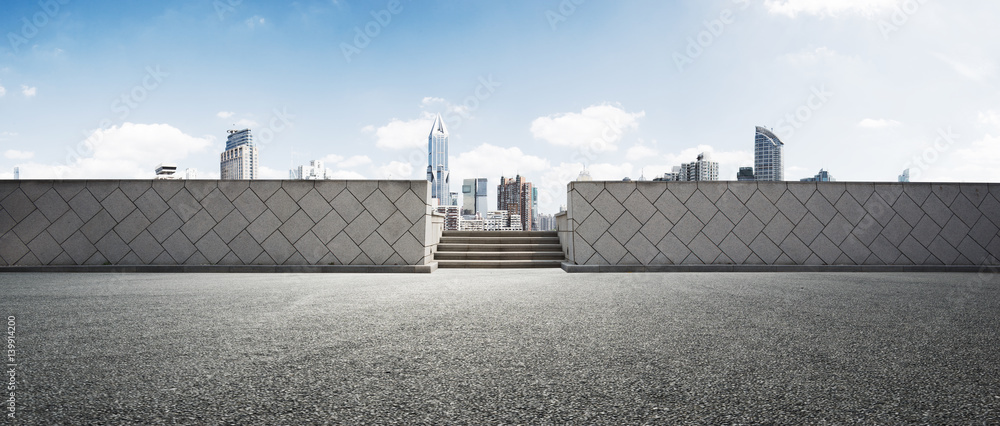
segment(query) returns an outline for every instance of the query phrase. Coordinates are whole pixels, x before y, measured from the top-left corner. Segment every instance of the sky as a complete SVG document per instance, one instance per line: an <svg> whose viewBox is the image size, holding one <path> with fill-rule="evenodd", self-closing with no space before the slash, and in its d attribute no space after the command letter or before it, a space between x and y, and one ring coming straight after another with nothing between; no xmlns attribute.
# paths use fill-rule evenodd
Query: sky
<svg viewBox="0 0 1000 426"><path fill-rule="evenodd" d="M155 166L166 161L197 170L199 178L217 178L227 130L251 127L259 147L262 178L285 179L290 168L319 159L344 179L422 179L426 177L427 139L434 116L442 114L450 130L451 187L458 192L464 178L488 177L493 206L499 177L520 174L540 188L540 212L555 213L565 203L566 184L586 168L595 180L651 179L705 152L720 163L720 180L734 180L739 167L751 166L755 126L771 128L785 143L786 180L798 180L828 169L838 181L893 181L908 167L913 181L989 182L1000 169L1000 25L1000 2L988 0L630 0L391 1L301 0L290 3L248 0L109 1L45 0L1 2L0 20L0 179L10 179L16 166L22 179L152 178Z"/></svg>

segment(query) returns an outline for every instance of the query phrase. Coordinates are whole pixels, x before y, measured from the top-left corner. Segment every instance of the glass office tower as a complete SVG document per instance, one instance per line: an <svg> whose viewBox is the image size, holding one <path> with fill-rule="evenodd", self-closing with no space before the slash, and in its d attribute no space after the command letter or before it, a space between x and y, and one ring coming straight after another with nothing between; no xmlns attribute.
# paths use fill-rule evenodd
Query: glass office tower
<svg viewBox="0 0 1000 426"><path fill-rule="evenodd" d="M450 174L448 166L448 139L449 135L443 120L438 114L428 138L428 160L427 179L431 184L432 198L438 199L438 204L443 206L452 205L450 189Z"/></svg>
<svg viewBox="0 0 1000 426"><path fill-rule="evenodd" d="M783 149L784 143L773 133L767 129L760 126L756 127L755 144L755 165L754 170L756 181L784 181L783 168Z"/></svg>

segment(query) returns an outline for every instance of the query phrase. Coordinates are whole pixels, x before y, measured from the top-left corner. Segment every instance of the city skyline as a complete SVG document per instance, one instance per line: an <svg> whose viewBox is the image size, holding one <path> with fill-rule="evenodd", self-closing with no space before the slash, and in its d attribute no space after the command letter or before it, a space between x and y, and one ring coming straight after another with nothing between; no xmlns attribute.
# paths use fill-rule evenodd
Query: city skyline
<svg viewBox="0 0 1000 426"><path fill-rule="evenodd" d="M998 76L995 58L1000 32L988 23L1000 5L968 1L915 3L903 10L900 1L737 1L608 3L556 1L455 5L449 2L345 2L305 1L292 6L224 1L213 3L184 1L162 4L60 3L48 10L32 2L7 4L0 25L7 38L0 48L0 179L10 179L16 166L22 178L148 178L162 161L201 171L199 178L215 178L225 128L252 128L258 140L261 178L284 179L288 170L311 160L323 160L337 178L422 179L426 170L426 130L440 113L450 131L451 192L458 192L463 178L523 174L538 186L540 211L553 213L564 203L564 186L586 168L596 181L659 175L705 151L719 162L719 179L734 180L739 168L754 165L747 132L751 125L769 127L786 143L785 180L798 180L829 168L843 181L893 181L907 168L913 181L991 181L1000 164L1000 106L995 99ZM444 19L455 25L427 26L427 21Z"/></svg>

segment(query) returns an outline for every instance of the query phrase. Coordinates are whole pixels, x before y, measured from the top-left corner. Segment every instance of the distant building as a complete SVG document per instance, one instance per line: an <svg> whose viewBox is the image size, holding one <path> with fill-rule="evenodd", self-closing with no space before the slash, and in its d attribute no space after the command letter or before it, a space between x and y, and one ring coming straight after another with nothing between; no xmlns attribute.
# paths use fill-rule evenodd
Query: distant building
<svg viewBox="0 0 1000 426"><path fill-rule="evenodd" d="M520 224L521 229L526 230L532 230L533 208L532 200L533 188L532 184L519 175L514 178L507 178L501 177L497 198L498 210L509 211L512 218L516 215Z"/></svg>
<svg viewBox="0 0 1000 426"><path fill-rule="evenodd" d="M755 181L754 171L753 167L740 167L737 176L737 181Z"/></svg>
<svg viewBox="0 0 1000 426"><path fill-rule="evenodd" d="M593 181L593 180L589 172L586 168L582 171L581 171L576 180L577 181Z"/></svg>
<svg viewBox="0 0 1000 426"><path fill-rule="evenodd" d="M249 129L231 130L230 129L225 151L221 154L220 163L220 179L225 180L248 180L257 179L259 175L258 170L259 166L258 153L257 147L254 145L252 135Z"/></svg>
<svg viewBox="0 0 1000 426"><path fill-rule="evenodd" d="M485 231L485 219L468 219L462 218L459 223L459 231Z"/></svg>
<svg viewBox="0 0 1000 426"><path fill-rule="evenodd" d="M521 224L520 215L516 214L509 214L509 212L504 210L499 210L495 211L489 211L484 221L484 231L519 231L523 229Z"/></svg>
<svg viewBox="0 0 1000 426"><path fill-rule="evenodd" d="M763 127L756 127L754 155L755 155L754 170L756 181L784 181L783 168L783 149L784 143L771 131Z"/></svg>
<svg viewBox="0 0 1000 426"><path fill-rule="evenodd" d="M554 215L546 215L542 214L544 215L539 215L538 226L538 231L550 231L555 230L556 224Z"/></svg>
<svg viewBox="0 0 1000 426"><path fill-rule="evenodd" d="M905 169L902 174L898 176L898 182L904 183L906 182L910 182L910 169Z"/></svg>
<svg viewBox="0 0 1000 426"><path fill-rule="evenodd" d="M190 168L186 168L185 171L184 179L186 180L190 180L197 179L198 177L198 173L196 169Z"/></svg>
<svg viewBox="0 0 1000 426"><path fill-rule="evenodd" d="M678 180L683 181L717 181L719 178L719 164L711 160L710 154L706 153L702 153L697 156L697 161L680 166L680 174Z"/></svg>
<svg viewBox="0 0 1000 426"><path fill-rule="evenodd" d="M465 179L463 183L462 190L463 201L462 208L462 214L466 216L474 216L478 214L480 218L485 218L488 211L487 198L488 178L475 178L473 179Z"/></svg>
<svg viewBox="0 0 1000 426"><path fill-rule="evenodd" d="M308 165L302 165L289 171L289 179L294 180L326 180L334 178L332 170L325 168L323 162L319 160L311 160Z"/></svg>
<svg viewBox="0 0 1000 426"><path fill-rule="evenodd" d="M681 166L674 166L670 172L668 172L661 176L653 179L655 181L679 181L681 176Z"/></svg>
<svg viewBox="0 0 1000 426"><path fill-rule="evenodd" d="M459 206L459 196L457 192L450 192L449 195L450 202L449 205L454 206Z"/></svg>
<svg viewBox="0 0 1000 426"><path fill-rule="evenodd" d="M428 138L428 158L427 179L431 184L431 197L438 199L437 204L444 206L452 205L450 198L450 173L448 163L449 156L448 149L448 145L449 133L442 118L439 114L435 120Z"/></svg>
<svg viewBox="0 0 1000 426"><path fill-rule="evenodd" d="M832 182L837 180L831 176L828 171L821 169L819 173L813 177L809 178L804 178L799 181L803 182Z"/></svg>
<svg viewBox="0 0 1000 426"><path fill-rule="evenodd" d="M532 222L532 230L537 231L539 226L538 221L539 214L538 203L538 189L534 186L531 193L532 201L532 215L533 213Z"/></svg>
<svg viewBox="0 0 1000 426"><path fill-rule="evenodd" d="M174 176L177 170L177 164L167 164L161 163L156 167L155 172L155 179L160 180L169 180L178 179L178 176Z"/></svg>
<svg viewBox="0 0 1000 426"><path fill-rule="evenodd" d="M19 167L14 167L13 170L13 179L15 180L19 180Z"/></svg>
<svg viewBox="0 0 1000 426"><path fill-rule="evenodd" d="M456 231L460 229L460 222L461 220L459 208L458 206L439 206L435 207L435 211L441 214L445 215L445 230L452 231Z"/></svg>

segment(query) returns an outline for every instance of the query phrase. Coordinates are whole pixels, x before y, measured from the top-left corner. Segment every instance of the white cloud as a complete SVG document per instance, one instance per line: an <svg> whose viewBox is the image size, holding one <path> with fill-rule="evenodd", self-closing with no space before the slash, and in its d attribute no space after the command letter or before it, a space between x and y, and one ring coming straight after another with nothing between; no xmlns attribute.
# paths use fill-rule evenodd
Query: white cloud
<svg viewBox="0 0 1000 426"><path fill-rule="evenodd" d="M344 160L336 162L337 168L353 168L364 165L372 163L372 160L368 156L362 155L355 155Z"/></svg>
<svg viewBox="0 0 1000 426"><path fill-rule="evenodd" d="M30 87L26 85L22 85L21 88L22 90L22 94L27 98L31 98L35 96L37 92L37 88L35 87Z"/></svg>
<svg viewBox="0 0 1000 426"><path fill-rule="evenodd" d="M344 157L334 154L330 154L320 159L325 165L330 164L335 164L340 162L343 161Z"/></svg>
<svg viewBox="0 0 1000 426"><path fill-rule="evenodd" d="M19 160L25 160L30 159L34 157L34 153L27 151L12 150L8 150L4 152L4 157L8 159Z"/></svg>
<svg viewBox="0 0 1000 426"><path fill-rule="evenodd" d="M858 127L870 129L884 129L888 128L897 127L901 125L900 121L885 119L865 119L858 123Z"/></svg>
<svg viewBox="0 0 1000 426"><path fill-rule="evenodd" d="M289 178L289 170L279 170L264 166L260 166L258 171L261 179L271 179L280 180Z"/></svg>
<svg viewBox="0 0 1000 426"><path fill-rule="evenodd" d="M422 108L433 107L437 107L443 110L445 117L452 117L457 114L457 115L467 119L471 117L471 112L469 108L463 105L455 105L447 101L446 99L437 97L426 97L422 99L421 106Z"/></svg>
<svg viewBox="0 0 1000 426"><path fill-rule="evenodd" d="M800 14L827 16L837 16L841 14L856 14L870 18L894 9L899 4L899 0L765 0L764 5L770 13L786 15L793 18Z"/></svg>
<svg viewBox="0 0 1000 426"><path fill-rule="evenodd" d="M976 63L972 63L961 61L940 53L936 53L933 55L948 65L957 73L968 79L976 82L983 83L996 74L996 68L993 64L980 59Z"/></svg>
<svg viewBox="0 0 1000 426"><path fill-rule="evenodd" d="M245 23L250 29L254 29L258 25L262 26L266 24L265 18L255 15L245 21Z"/></svg>
<svg viewBox="0 0 1000 426"><path fill-rule="evenodd" d="M421 118L405 121L393 118L387 125L377 128L373 126L367 126L361 130L367 133L374 133L376 140L376 145L378 148L395 150L419 148L426 148L427 140L431 128L433 124L433 117L428 113L424 113Z"/></svg>
<svg viewBox="0 0 1000 426"><path fill-rule="evenodd" d="M125 123L119 126L95 130L86 140L69 148L69 152L61 164L36 164L26 165L24 169L31 169L38 178L89 179L110 178L114 179L131 178L151 178L156 165L162 162L178 163L183 168L183 160L192 154L204 152L211 147L215 140L214 136L198 137L191 136L167 124L143 124Z"/></svg>
<svg viewBox="0 0 1000 426"><path fill-rule="evenodd" d="M419 170L415 168L408 162L392 161L389 163L378 167L374 169L375 174L374 179L417 179L423 176L418 175Z"/></svg>
<svg viewBox="0 0 1000 426"><path fill-rule="evenodd" d="M233 112L225 111L221 111L217 113L217 117L224 119L227 119L233 116L234 114Z"/></svg>
<svg viewBox="0 0 1000 426"><path fill-rule="evenodd" d="M363 175L353 171L333 171L331 177L332 179L343 180L362 180L367 178Z"/></svg>
<svg viewBox="0 0 1000 426"><path fill-rule="evenodd" d="M1 97L5 96L6 92L6 89L2 86L0 86L0 97Z"/></svg>
<svg viewBox="0 0 1000 426"><path fill-rule="evenodd" d="M616 105L605 104L591 106L584 109L579 113L563 113L539 118L533 121L531 127L531 132L536 139L544 140L555 145L583 149L588 149L592 152L613 151L617 149L617 143L621 141L625 132L638 129L638 120L645 116L645 112L630 113Z"/></svg>
<svg viewBox="0 0 1000 426"><path fill-rule="evenodd" d="M651 147L645 145L641 145L637 144L628 149L626 153L626 159L630 161L637 161L654 157L658 155L658 151Z"/></svg>
<svg viewBox="0 0 1000 426"><path fill-rule="evenodd" d="M259 125L258 123L252 120L246 119L240 119L234 123L234 126L239 129L248 128L252 129L258 127Z"/></svg>
<svg viewBox="0 0 1000 426"><path fill-rule="evenodd" d="M1000 111L989 110L991 111L979 112L979 121L984 124L989 124L1000 128Z"/></svg>

